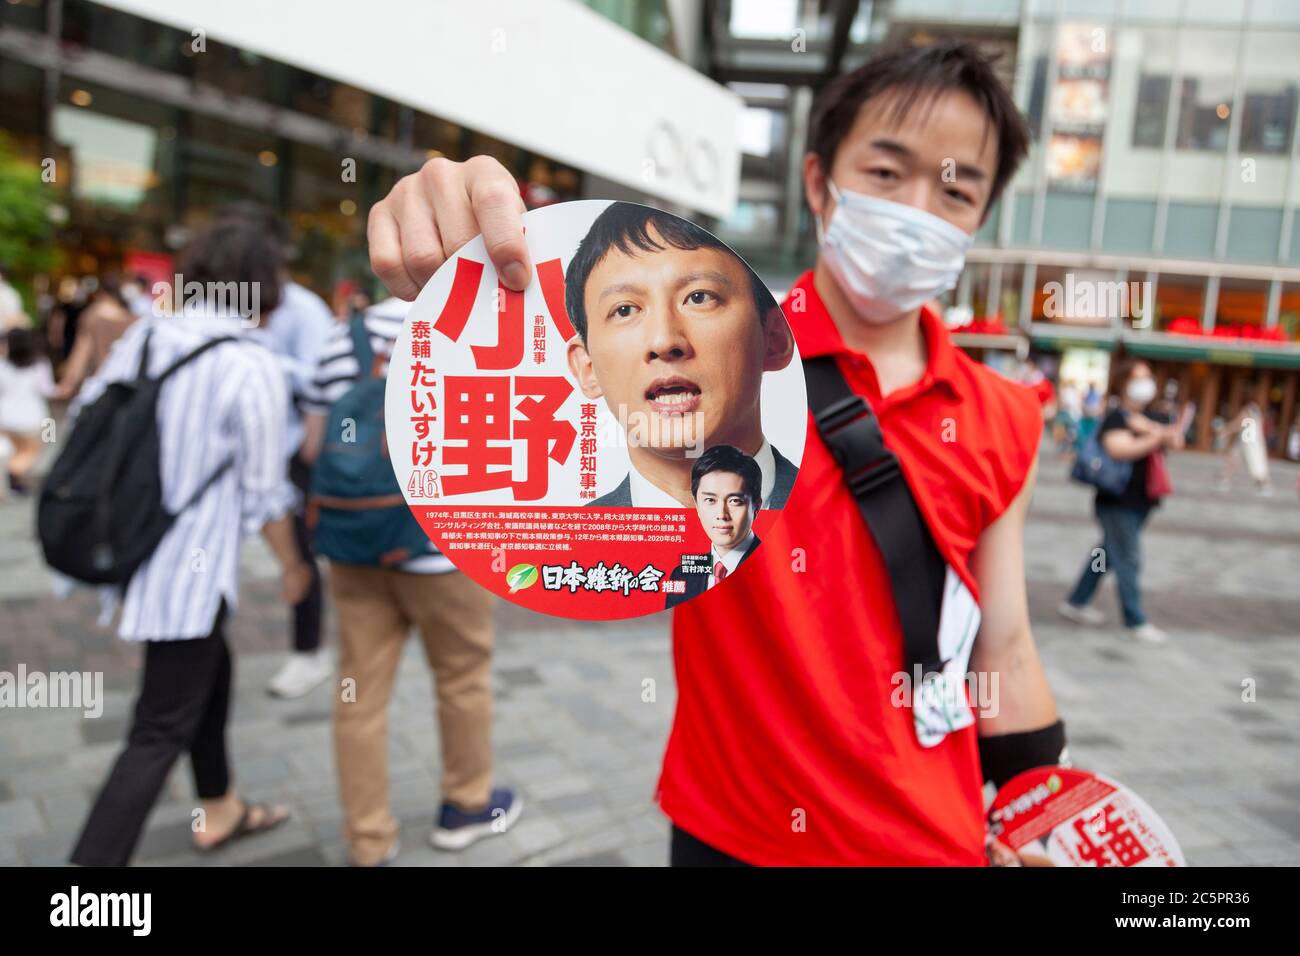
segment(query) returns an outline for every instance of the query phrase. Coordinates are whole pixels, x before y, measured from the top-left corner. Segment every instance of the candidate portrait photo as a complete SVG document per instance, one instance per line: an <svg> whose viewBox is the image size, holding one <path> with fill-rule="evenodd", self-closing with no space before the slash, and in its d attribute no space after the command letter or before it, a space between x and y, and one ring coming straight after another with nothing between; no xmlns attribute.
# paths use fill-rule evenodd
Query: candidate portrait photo
<svg viewBox="0 0 1300 956"><path fill-rule="evenodd" d="M603 398L627 437L627 473L612 490L588 504L608 508L695 508L691 486L692 465L706 448L724 443L753 458L761 473L762 507L783 509L799 469L764 433L761 394L764 374L785 370L796 358L793 336L779 305L755 273L725 244L692 222L647 206L615 201L595 219L569 264L565 280L566 307L576 333L566 349L569 369L583 394L590 400Z"/></svg>

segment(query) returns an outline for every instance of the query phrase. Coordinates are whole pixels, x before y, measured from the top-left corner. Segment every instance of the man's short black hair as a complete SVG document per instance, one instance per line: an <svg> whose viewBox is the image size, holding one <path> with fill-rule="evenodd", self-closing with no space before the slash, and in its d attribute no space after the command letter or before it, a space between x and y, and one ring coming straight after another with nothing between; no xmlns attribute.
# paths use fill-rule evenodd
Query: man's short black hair
<svg viewBox="0 0 1300 956"><path fill-rule="evenodd" d="M619 201L613 203L595 219L570 263L566 275L565 304L572 324L584 344L587 338L588 322L585 307L585 289L591 273L612 247L629 257L641 252L662 252L666 247L651 236L649 230L651 226L667 246L683 250L718 249L736 257L748 274L758 317L761 322L777 304L771 293L759 278L730 247L697 225L675 215L643 205Z"/></svg>
<svg viewBox="0 0 1300 956"><path fill-rule="evenodd" d="M754 509L760 508L762 499L762 472L755 459L733 446L722 444L709 447L694 463L691 474L691 485L692 497L696 495L700 481L706 475L713 472L723 472L739 475L742 480L742 486Z"/></svg>
<svg viewBox="0 0 1300 956"><path fill-rule="evenodd" d="M832 81L819 96L811 123L808 150L818 156L823 172L829 176L837 150L852 127L863 103L889 91L898 94L891 111L895 121L900 120L922 102L951 90L966 91L986 112L997 138L997 163L985 212L995 202L1028 152L1029 130L1010 93L992 68L997 56L986 55L969 41L947 40L925 45L896 47L878 55L859 68Z"/></svg>

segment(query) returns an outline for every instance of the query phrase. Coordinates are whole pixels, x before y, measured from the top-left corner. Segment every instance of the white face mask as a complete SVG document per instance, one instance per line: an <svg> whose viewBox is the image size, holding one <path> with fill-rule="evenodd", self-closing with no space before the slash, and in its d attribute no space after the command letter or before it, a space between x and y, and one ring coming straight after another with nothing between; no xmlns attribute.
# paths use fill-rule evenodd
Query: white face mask
<svg viewBox="0 0 1300 956"><path fill-rule="evenodd" d="M883 324L913 310L955 286L973 237L937 216L914 207L854 192L842 192L828 180L829 189L837 204L824 234L820 218L816 220L822 257L861 318L868 322Z"/></svg>
<svg viewBox="0 0 1300 956"><path fill-rule="evenodd" d="M1126 386L1126 397L1135 404L1145 406L1156 397L1157 387L1154 379L1149 377L1132 379Z"/></svg>

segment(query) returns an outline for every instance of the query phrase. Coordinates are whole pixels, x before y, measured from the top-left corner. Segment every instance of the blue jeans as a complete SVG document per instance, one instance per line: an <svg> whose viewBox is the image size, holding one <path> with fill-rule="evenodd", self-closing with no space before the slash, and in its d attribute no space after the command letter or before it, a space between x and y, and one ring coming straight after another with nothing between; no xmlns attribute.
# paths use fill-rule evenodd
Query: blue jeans
<svg viewBox="0 0 1300 956"><path fill-rule="evenodd" d="M1140 541L1142 528L1149 514L1146 509L1138 509L1110 503L1097 502L1096 513L1103 532L1102 555L1091 554L1076 585L1068 600L1077 607L1083 607L1091 601L1104 573L1113 567L1118 577L1118 589L1125 627L1137 627L1147 622L1143 611L1139 582L1141 559Z"/></svg>

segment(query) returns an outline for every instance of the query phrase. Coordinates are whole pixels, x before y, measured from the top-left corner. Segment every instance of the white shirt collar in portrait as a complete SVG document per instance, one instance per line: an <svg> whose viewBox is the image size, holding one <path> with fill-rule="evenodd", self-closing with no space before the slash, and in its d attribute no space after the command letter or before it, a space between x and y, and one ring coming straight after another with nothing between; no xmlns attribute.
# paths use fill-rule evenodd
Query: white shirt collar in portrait
<svg viewBox="0 0 1300 956"><path fill-rule="evenodd" d="M679 509L684 506L670 495L641 475L633 464L629 469L631 502L633 508L650 508ZM759 466L762 478L761 483L761 494L764 507L766 507L775 486L775 458L769 442L765 438L758 451L753 457Z"/></svg>
<svg viewBox="0 0 1300 956"><path fill-rule="evenodd" d="M725 568L728 576L734 573L742 559L746 550L750 547L755 536L751 528L746 537L722 555L718 554L716 546L710 549L710 556L714 567L720 561ZM712 588L718 583L714 572L710 570L708 588Z"/></svg>
<svg viewBox="0 0 1300 956"><path fill-rule="evenodd" d="M639 508L672 509L684 509L683 505L675 498L644 477L633 465L629 468L630 491L632 507Z"/></svg>

